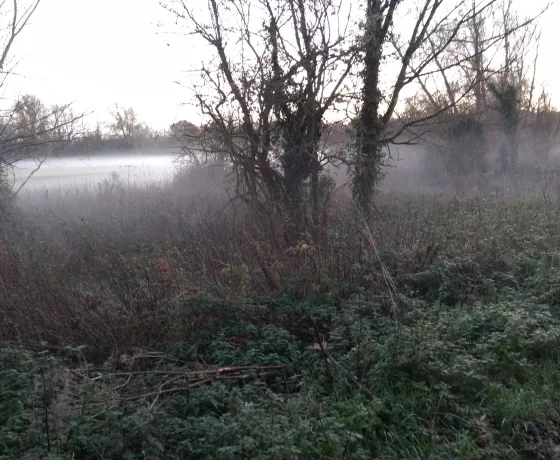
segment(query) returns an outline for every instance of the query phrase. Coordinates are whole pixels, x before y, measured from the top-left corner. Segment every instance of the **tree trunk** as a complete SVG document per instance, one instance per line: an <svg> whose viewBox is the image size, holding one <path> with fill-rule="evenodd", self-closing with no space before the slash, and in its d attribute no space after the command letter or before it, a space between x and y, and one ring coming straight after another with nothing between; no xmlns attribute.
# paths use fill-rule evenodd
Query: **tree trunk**
<svg viewBox="0 0 560 460"><path fill-rule="evenodd" d="M485 77L484 67L483 44L483 39L482 35L483 31L483 19L476 14L476 2L473 0L473 17L471 26L473 30L471 30L474 49L473 64L476 75L474 90L476 114L479 115L484 111L486 104Z"/></svg>
<svg viewBox="0 0 560 460"><path fill-rule="evenodd" d="M516 170L517 164L518 150L518 146L516 133L512 133L508 139L508 147L509 165L512 172Z"/></svg>
<svg viewBox="0 0 560 460"><path fill-rule="evenodd" d="M382 178L381 167L383 156L383 147L381 143L384 125L379 114L379 107L382 96L379 87L379 75L382 57L382 50L383 42L381 5L379 0L368 0L367 9L367 16L364 39L365 43L365 54L363 76L363 88L362 92L363 100L362 107L358 122L357 139L357 155L354 174L353 194L362 212L366 218L370 217L375 187Z"/></svg>
<svg viewBox="0 0 560 460"><path fill-rule="evenodd" d="M319 181L319 169L315 167L311 175L311 191L312 213L312 233L314 241L317 242L319 238L319 232L321 209L321 203Z"/></svg>

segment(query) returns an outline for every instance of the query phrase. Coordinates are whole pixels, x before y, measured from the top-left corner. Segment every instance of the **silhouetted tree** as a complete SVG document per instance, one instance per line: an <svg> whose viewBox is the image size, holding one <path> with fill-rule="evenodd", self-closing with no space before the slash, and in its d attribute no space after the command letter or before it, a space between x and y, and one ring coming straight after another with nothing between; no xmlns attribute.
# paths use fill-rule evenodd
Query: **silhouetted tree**
<svg viewBox="0 0 560 460"><path fill-rule="evenodd" d="M498 113L501 122L502 142L500 149L500 168L502 173L506 173L511 171L515 171L517 165L518 151L518 134L520 119L519 102L517 96L517 91L516 87L508 83L503 83L499 86L495 83L491 83L487 86L495 99L495 104L492 108Z"/></svg>
<svg viewBox="0 0 560 460"><path fill-rule="evenodd" d="M201 137L204 149L225 153L237 175L238 195L254 206L270 223L275 232L278 228L276 216L291 224L293 230L283 233L288 238L296 238L308 227L303 202L305 191L309 183L311 210L311 226L316 230L320 223L321 202L319 178L328 155L320 146L324 114L334 106L353 67L357 53L351 34L341 27L339 33L331 20L340 14L342 2L335 0L259 0L253 3L242 0L209 0L207 10L196 13L182 1L176 0L166 7L179 19L187 21L191 30L214 49L218 65L214 68L209 60L203 67L204 90L195 95L204 115L209 118L212 135Z"/></svg>
<svg viewBox="0 0 560 460"><path fill-rule="evenodd" d="M111 113L113 120L110 126L111 130L116 137L123 140L127 148L132 148L134 144L134 140L135 134L140 125L138 121L136 113L132 107L126 108L120 108L117 104Z"/></svg>
<svg viewBox="0 0 560 460"><path fill-rule="evenodd" d="M354 196L365 215L369 215L375 187L383 177L383 164L387 145L392 142L401 143L415 142L429 132L434 131L433 125L440 116L447 113L456 116L467 113L472 98L477 108L482 108L486 99L484 85L492 73L485 55L490 49L497 50L503 48L506 41L510 45L506 60L510 63L510 73L526 75L519 65L512 71L513 63L519 64L518 51L512 52L511 39L519 31L517 43L527 43L532 34L521 33L534 19L520 21L508 16L489 34L485 28L485 21L491 11L500 9L504 0L423 0L418 2L415 19L410 30L393 31L393 23L398 12L405 12L409 3L397 0L367 0L366 4L362 45L364 58L362 77L363 83L358 127L356 135L356 158L353 169ZM415 108L413 116L403 116L397 109L403 88L412 83L416 84L423 99L423 107ZM387 61L395 65L387 45L392 45L399 69L392 83L382 85L381 80ZM412 105L419 101L416 97Z"/></svg>

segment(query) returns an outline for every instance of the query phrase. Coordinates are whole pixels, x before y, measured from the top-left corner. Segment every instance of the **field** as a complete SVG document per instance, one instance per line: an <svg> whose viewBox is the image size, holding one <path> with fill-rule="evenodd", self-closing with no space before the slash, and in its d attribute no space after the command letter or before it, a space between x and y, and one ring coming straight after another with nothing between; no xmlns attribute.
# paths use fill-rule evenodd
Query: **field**
<svg viewBox="0 0 560 460"><path fill-rule="evenodd" d="M380 194L374 219L366 226L341 190L335 196L325 233L317 243L305 238L288 248L271 242L244 208L210 185L216 172L212 170L181 180L136 188L114 179L94 189L55 190L46 195L22 195L19 208L13 209L0 226L0 459L244 459L560 459L560 199L555 193L462 198L434 195Z"/></svg>

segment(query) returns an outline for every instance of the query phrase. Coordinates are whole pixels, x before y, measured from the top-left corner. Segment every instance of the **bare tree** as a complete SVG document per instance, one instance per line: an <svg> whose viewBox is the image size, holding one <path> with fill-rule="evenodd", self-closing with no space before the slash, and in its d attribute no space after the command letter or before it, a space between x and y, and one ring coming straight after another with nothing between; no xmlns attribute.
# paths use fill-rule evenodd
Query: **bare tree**
<svg viewBox="0 0 560 460"><path fill-rule="evenodd" d="M9 18L7 23L1 28L4 32L0 41L1 45L0 52L0 71L2 78L0 81L0 85L4 84L5 78L11 71L6 68L10 63L10 55L11 49L16 39L27 25L30 19L40 4L41 0L34 0L25 4L21 1L15 0L3 0L0 4L0 15Z"/></svg>
<svg viewBox="0 0 560 460"><path fill-rule="evenodd" d="M287 212L288 221L293 224L297 235L304 227L306 210L303 206L305 188L308 183L312 213L310 221L315 230L319 226L320 202L320 174L329 157L322 145L324 114L334 108L345 91L344 85L353 68L357 54L353 36L349 33L350 20L341 3L335 0L260 0L253 2L246 0L209 0L204 11L195 12L182 0L176 0L164 6L173 13L178 20L186 22L190 31L202 39L214 52L214 59L202 63L202 84L195 89L200 109L209 121L208 128L202 138L203 149L222 153L228 157L237 176L238 194L269 218L272 227L277 227L273 222L273 214Z"/></svg>
<svg viewBox="0 0 560 460"><path fill-rule="evenodd" d="M501 30L487 34L484 25L485 18L501 4L500 0L457 0L453 2L441 0L422 0L418 6L410 29L395 31L393 25L398 14L404 12L404 2L397 0L367 0L366 5L363 39L364 58L362 99L357 134L357 153L354 169L354 195L364 213L368 216L376 184L381 180L385 146L391 142L410 142L418 139L428 131L433 130L433 123L441 114L457 112L458 104L468 105L472 97L481 109L486 99L485 83L489 76L487 70L489 63L484 57L489 48L496 48L517 31L522 31L531 21L511 21ZM417 111L415 116L404 119L399 113L398 106L405 88L413 85L424 93L428 102L426 110ZM399 68L388 90L384 91L380 80L388 60ZM390 59L385 46L390 43L395 51L396 61ZM445 88L442 94L437 88Z"/></svg>
<svg viewBox="0 0 560 460"><path fill-rule="evenodd" d="M58 104L53 106L51 110L51 122L53 126L53 130L52 137L59 141L56 146L60 151L72 143L75 140L82 137L87 131L83 123L83 117L76 114L70 105L62 105Z"/></svg>
<svg viewBox="0 0 560 460"><path fill-rule="evenodd" d="M113 118L113 122L110 127L114 135L122 138L129 147L133 148L136 134L141 131L142 125L139 121L136 113L132 107L124 108L120 108L117 104L111 114Z"/></svg>
<svg viewBox="0 0 560 460"><path fill-rule="evenodd" d="M30 158L37 158L37 167L30 176L40 168L44 161L45 156L52 151L52 147L66 142L77 133L76 128L77 121L81 119L84 115L75 115L69 109L69 105L49 107L45 107L43 103L34 96L24 95L18 99L11 105L0 111L0 178L1 186L4 191L2 198L13 197L30 178L25 179L16 191L7 176L14 164L23 159ZM6 87L8 76L12 73L13 67L11 52L16 40L28 25L31 18L40 4L40 0L35 0L26 2L21 0L5 0L0 2L0 18L6 22L0 27L0 87ZM4 204L7 200L1 200Z"/></svg>

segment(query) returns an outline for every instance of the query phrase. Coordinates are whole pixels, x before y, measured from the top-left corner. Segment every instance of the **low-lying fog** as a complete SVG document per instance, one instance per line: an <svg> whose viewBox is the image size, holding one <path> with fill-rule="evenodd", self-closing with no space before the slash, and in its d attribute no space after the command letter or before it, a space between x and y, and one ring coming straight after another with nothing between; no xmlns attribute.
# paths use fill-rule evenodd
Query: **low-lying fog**
<svg viewBox="0 0 560 460"><path fill-rule="evenodd" d="M171 153L129 154L115 152L111 154L102 153L89 156L69 156L61 158L49 158L36 172L37 164L34 160L20 161L14 169L16 189L29 177L24 189L26 193L44 190L79 188L96 186L111 178L118 177L120 183L124 185L138 187L152 183L161 183L172 179L178 167L177 156ZM390 146L389 165L385 170L386 174L380 188L383 192L414 192L453 191L446 187L441 179L441 171L432 171L426 168L427 157L425 147L418 145ZM547 188L560 186L560 155L551 151L545 177ZM503 185L497 177L492 178L492 171L495 167L496 160L489 157L490 172L473 180L471 188L482 178L496 187L508 189L508 185ZM538 173L534 159L525 152L520 152L519 165L525 169L524 176L531 171ZM328 166L329 174L333 176L339 185L347 183L346 168L337 168ZM529 176L525 177L531 187L542 189L542 176Z"/></svg>
<svg viewBox="0 0 560 460"><path fill-rule="evenodd" d="M176 168L174 161L176 156L163 154L145 155L133 155L114 154L110 155L98 155L87 157L78 157L50 158L33 174L25 186L25 190L49 188L72 185L94 185L109 178L112 174L116 173L122 181L131 185L135 184L140 185L148 182L171 178ZM32 160L18 162L14 170L16 186L26 180L37 167L37 162Z"/></svg>
<svg viewBox="0 0 560 460"><path fill-rule="evenodd" d="M85 157L71 156L60 158L49 158L37 171L33 172L37 167L37 162L33 160L25 160L18 163L14 170L16 188L29 177L28 181L25 186L26 191L56 188L79 185L95 185L117 174L122 182L131 185L141 185L150 182L171 179L176 169L176 156L171 154L128 154L114 153ZM400 146L391 149L394 167L388 168L384 188L401 190L411 188L419 166L419 147ZM338 182L345 182L344 173L335 173Z"/></svg>

